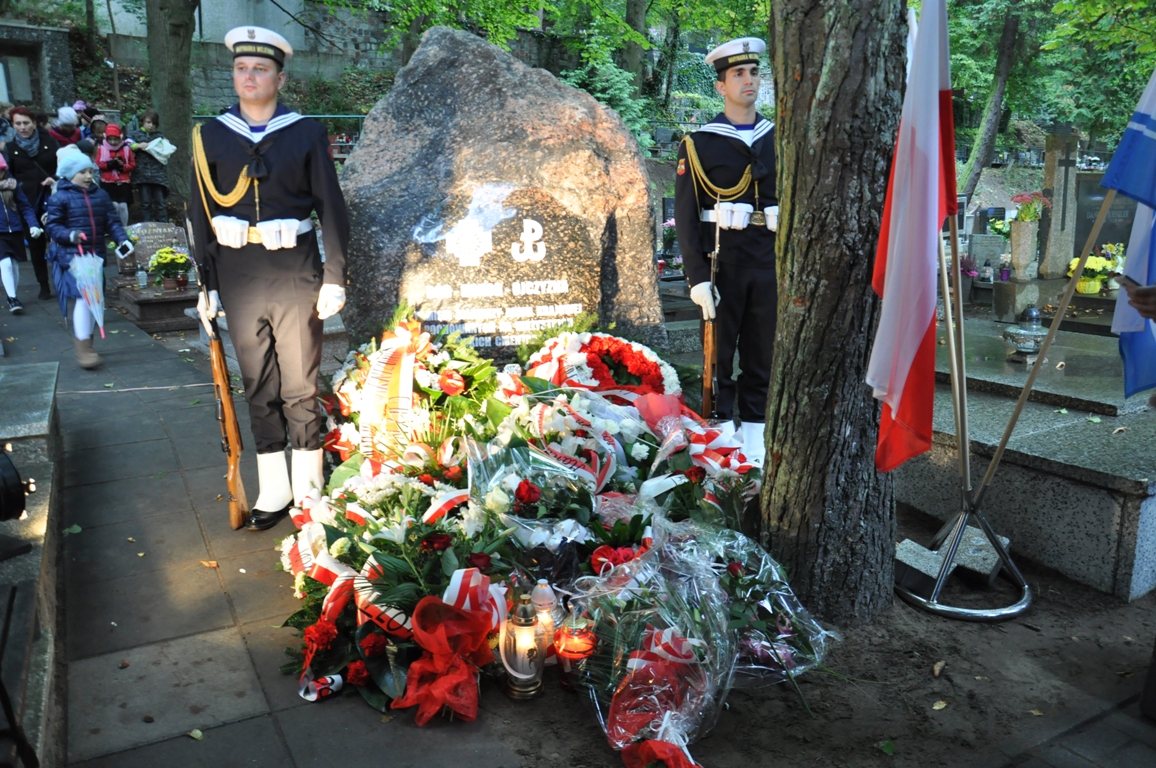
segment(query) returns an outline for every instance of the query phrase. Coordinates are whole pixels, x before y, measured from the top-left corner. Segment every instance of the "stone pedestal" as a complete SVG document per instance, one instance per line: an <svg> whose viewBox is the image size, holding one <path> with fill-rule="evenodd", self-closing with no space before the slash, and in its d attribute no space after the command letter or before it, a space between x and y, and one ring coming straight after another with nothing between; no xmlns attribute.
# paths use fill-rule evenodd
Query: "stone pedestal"
<svg viewBox="0 0 1156 768"><path fill-rule="evenodd" d="M993 306L993 318L1000 322L1016 322L1024 309L1031 304L1041 307L1058 301L1068 283L1065 279L1056 280L1034 280L1022 282L998 282L994 283Z"/></svg>
<svg viewBox="0 0 1156 768"><path fill-rule="evenodd" d="M1043 210L1040 223L1040 241L1041 259L1039 273L1045 279L1065 277L1068 265L1075 248L1075 232L1077 220L1077 183L1075 167L1077 152L1077 138L1074 134L1062 135L1049 135L1046 141L1043 195L1052 201L1052 207Z"/></svg>
<svg viewBox="0 0 1156 768"><path fill-rule="evenodd" d="M150 333L178 330L191 330L197 326L197 321L186 316L185 310L197 306L197 287L191 284L186 291L167 291L152 287L141 290L123 289L118 293L120 301L127 311L129 319L144 331Z"/></svg>
<svg viewBox="0 0 1156 768"><path fill-rule="evenodd" d="M1028 266L1036 260L1038 251L1038 243L1039 221L1011 221L1011 246L1013 274L1013 281L1022 282L1030 280Z"/></svg>

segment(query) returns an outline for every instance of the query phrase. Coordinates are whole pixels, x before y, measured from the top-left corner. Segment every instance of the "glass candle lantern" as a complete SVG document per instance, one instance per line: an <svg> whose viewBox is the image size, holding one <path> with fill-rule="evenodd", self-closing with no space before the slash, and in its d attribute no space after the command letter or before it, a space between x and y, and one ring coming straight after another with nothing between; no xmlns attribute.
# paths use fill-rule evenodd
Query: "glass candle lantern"
<svg viewBox="0 0 1156 768"><path fill-rule="evenodd" d="M537 614L538 620L543 627L548 643L551 642L557 628L560 627L565 616L564 612L553 590L545 579L539 579L531 594L531 601Z"/></svg>
<svg viewBox="0 0 1156 768"><path fill-rule="evenodd" d="M540 691L546 653L546 633L538 618L529 594L522 594L514 608L513 612L504 624L500 644L502 661L507 673L507 694L513 699L530 699Z"/></svg>
<svg viewBox="0 0 1156 768"><path fill-rule="evenodd" d="M560 680L563 687L569 689L574 687L574 677L583 661L593 653L597 644L597 638L593 630L592 622L587 618L572 614L564 620L553 636L553 641L560 668Z"/></svg>

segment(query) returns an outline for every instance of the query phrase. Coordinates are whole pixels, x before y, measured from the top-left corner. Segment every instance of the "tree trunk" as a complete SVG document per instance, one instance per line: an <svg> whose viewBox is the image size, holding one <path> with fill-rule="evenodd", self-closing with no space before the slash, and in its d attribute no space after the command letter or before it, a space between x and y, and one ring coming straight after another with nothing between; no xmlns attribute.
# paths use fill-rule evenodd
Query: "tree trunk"
<svg viewBox="0 0 1156 768"><path fill-rule="evenodd" d="M780 208L778 239L779 314L767 415L767 451L761 505L762 541L785 568L802 603L823 619L846 625L870 621L890 606L892 597L895 522L892 479L875 471L874 458L880 409L864 381L880 303L871 288L871 276L901 104L907 28L902 0L858 0L830 5L819 0L783 0L773 5L769 38L777 98L776 146Z"/></svg>
<svg viewBox="0 0 1156 768"><path fill-rule="evenodd" d="M984 167L988 161L994 147L1003 108L1003 102L1011 66L1014 62L1019 23L1016 6L1012 5L1008 9L1000 39L997 54L996 73L978 132L962 174L963 183L960 187L960 194L969 196L973 194L977 186Z"/></svg>
<svg viewBox="0 0 1156 768"><path fill-rule="evenodd" d="M628 41L625 46L623 53L623 59L624 69L632 74L634 81L634 95L637 99L640 95L644 80L644 51L642 45L636 42ZM626 7L625 22L634 31L645 37L648 33L646 22L647 0L627 0Z"/></svg>
<svg viewBox="0 0 1156 768"><path fill-rule="evenodd" d="M169 175L170 202L180 210L189 199L192 115L191 44L196 29L195 12L200 0L146 0L147 38L152 104L160 116L163 133L178 148L168 163Z"/></svg>
<svg viewBox="0 0 1156 768"><path fill-rule="evenodd" d="M86 38L87 51L90 56L96 56L96 41L97 33L94 8L95 0L85 0L85 4L86 24L87 28L86 33Z"/></svg>

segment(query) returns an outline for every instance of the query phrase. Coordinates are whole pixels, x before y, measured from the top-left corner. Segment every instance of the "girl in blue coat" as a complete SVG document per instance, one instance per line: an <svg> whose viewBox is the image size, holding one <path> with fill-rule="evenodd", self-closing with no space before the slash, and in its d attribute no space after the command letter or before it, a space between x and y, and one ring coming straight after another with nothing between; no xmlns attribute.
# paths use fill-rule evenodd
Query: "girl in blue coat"
<svg viewBox="0 0 1156 768"><path fill-rule="evenodd" d="M47 258L52 265L54 282L62 311L67 317L67 299L75 299L72 316L74 340L78 364L85 369L99 366L102 361L93 348L94 316L82 300L75 280L69 271L70 262L83 249L87 253L103 256L107 241L124 243L128 239L115 207L106 192L91 184L95 167L90 159L80 151L66 153L58 162L58 174L62 179L47 204L46 225L51 243Z"/></svg>
<svg viewBox="0 0 1156 768"><path fill-rule="evenodd" d="M25 260L25 227L32 240L40 237L42 232L36 219L34 211L17 180L10 175L6 160L0 154L0 240L0 275L7 298L10 312L16 314L24 310L17 296L19 273L16 262Z"/></svg>

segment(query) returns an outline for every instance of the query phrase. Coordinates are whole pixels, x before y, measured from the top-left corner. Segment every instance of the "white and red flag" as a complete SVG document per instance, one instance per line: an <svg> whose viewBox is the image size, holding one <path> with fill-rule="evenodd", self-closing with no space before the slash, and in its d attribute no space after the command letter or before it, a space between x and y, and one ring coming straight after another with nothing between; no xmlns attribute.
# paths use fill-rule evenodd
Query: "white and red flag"
<svg viewBox="0 0 1156 768"><path fill-rule="evenodd" d="M931 0L923 4L908 67L909 75L889 182L873 277L873 289L883 298L881 315L866 379L883 405L876 456L876 469L887 472L931 448L935 380L937 277L937 243L945 217L957 213L954 134L946 8L945 0Z"/></svg>

